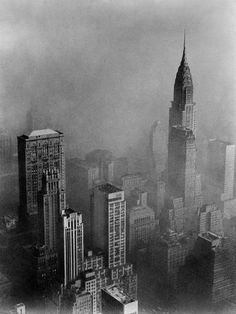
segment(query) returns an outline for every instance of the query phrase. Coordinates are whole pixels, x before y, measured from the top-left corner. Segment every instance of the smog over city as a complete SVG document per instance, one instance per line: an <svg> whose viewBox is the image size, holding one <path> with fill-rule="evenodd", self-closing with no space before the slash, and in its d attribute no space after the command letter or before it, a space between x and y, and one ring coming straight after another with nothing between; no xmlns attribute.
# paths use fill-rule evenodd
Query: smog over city
<svg viewBox="0 0 236 314"><path fill-rule="evenodd" d="M0 313L39 314L43 313L78 314L95 314L124 313L128 314L183 313L236 313L236 113L236 44L234 39L236 31L236 3L232 0L116 0L2 0L0 4L0 293Z"/></svg>

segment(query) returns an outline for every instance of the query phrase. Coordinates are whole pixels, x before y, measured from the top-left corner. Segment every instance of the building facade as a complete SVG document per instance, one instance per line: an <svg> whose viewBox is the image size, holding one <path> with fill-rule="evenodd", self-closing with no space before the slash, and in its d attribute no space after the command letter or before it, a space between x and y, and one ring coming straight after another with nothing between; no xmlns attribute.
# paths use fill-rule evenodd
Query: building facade
<svg viewBox="0 0 236 314"><path fill-rule="evenodd" d="M50 170L44 170L42 178L42 190L39 192L38 201L39 202L38 209L39 225L40 243L45 246L50 250L57 250L58 246L58 241L60 237L60 221L61 215L66 206L65 201L65 194L61 187L61 183L59 171L58 169L54 169Z"/></svg>
<svg viewBox="0 0 236 314"><path fill-rule="evenodd" d="M174 97L169 112L169 128L168 151L168 167L167 182L168 180L167 192L169 197L178 198L182 198L186 208L185 215L185 227L191 229L191 225L197 208L201 199L200 185L196 170L196 120L195 116L196 112L196 106L193 100L193 85L192 78L185 51L185 41L184 46L182 59L177 72L174 87Z"/></svg>
<svg viewBox="0 0 236 314"><path fill-rule="evenodd" d="M83 228L82 215L68 208L64 210L63 215L64 242L64 285L67 286L67 284L75 280L83 269L84 259L84 232Z"/></svg>
<svg viewBox="0 0 236 314"><path fill-rule="evenodd" d="M28 215L38 214L38 193L42 188L42 179L43 171L45 170L54 168L59 170L61 184L61 188L65 191L65 169L64 146L64 136L61 132L48 129L38 130L33 131L28 135L23 135L18 137L18 154L19 176L20 202L20 210L19 215L23 220Z"/></svg>
<svg viewBox="0 0 236 314"><path fill-rule="evenodd" d="M131 259L138 250L147 248L153 236L154 232L156 223L155 222L155 213L150 207L142 205L137 206L133 207L128 211L127 232L127 240L128 252Z"/></svg>
<svg viewBox="0 0 236 314"><path fill-rule="evenodd" d="M123 292L123 291L120 287L115 284L109 286L104 289L102 289L102 313L107 314L113 313L122 314L138 314L138 301L132 298Z"/></svg>
<svg viewBox="0 0 236 314"><path fill-rule="evenodd" d="M100 185L94 188L92 200L92 234L93 232L92 240L94 248L100 249L104 252L105 258L105 264L108 268L117 267L126 263L126 203L124 199L124 191L110 184L103 184L105 185Z"/></svg>

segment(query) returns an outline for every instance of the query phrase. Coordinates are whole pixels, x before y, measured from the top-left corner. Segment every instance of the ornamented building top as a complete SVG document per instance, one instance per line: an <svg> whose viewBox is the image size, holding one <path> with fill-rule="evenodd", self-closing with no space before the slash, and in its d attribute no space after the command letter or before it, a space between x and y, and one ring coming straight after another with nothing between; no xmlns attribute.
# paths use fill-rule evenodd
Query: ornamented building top
<svg viewBox="0 0 236 314"><path fill-rule="evenodd" d="M178 106L180 106L182 110L184 110L185 104L192 104L193 102L193 87L192 78L189 66L187 62L186 54L185 41L185 34L184 37L184 42L182 59L177 72L175 81L174 90L174 103Z"/></svg>

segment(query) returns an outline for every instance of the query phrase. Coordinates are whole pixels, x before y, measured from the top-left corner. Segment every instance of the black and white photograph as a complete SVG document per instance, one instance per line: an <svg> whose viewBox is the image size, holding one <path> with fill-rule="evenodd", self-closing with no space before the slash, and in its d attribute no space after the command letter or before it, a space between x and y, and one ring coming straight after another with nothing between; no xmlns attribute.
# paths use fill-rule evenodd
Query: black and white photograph
<svg viewBox="0 0 236 314"><path fill-rule="evenodd" d="M0 0L0 314L236 314L236 1L229 0Z"/></svg>

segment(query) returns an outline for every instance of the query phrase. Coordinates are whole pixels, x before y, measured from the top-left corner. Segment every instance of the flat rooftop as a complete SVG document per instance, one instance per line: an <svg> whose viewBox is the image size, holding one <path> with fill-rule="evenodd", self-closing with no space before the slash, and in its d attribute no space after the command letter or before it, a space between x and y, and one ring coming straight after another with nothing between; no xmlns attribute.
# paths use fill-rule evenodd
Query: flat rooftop
<svg viewBox="0 0 236 314"><path fill-rule="evenodd" d="M218 139L216 138L211 138L213 139L209 139L209 143L217 143L223 145L234 145L234 143L232 142L227 141Z"/></svg>
<svg viewBox="0 0 236 314"><path fill-rule="evenodd" d="M203 233L202 232L201 237L211 242L216 240L221 238L217 235L211 232L205 232L207 233Z"/></svg>
<svg viewBox="0 0 236 314"><path fill-rule="evenodd" d="M40 130L34 130L28 134L25 134L19 137L27 138L31 139L29 138L42 137L46 137L50 135L59 135L63 134L62 132L50 129L42 129Z"/></svg>
<svg viewBox="0 0 236 314"><path fill-rule="evenodd" d="M106 292L118 301L123 304L127 304L132 302L136 300L133 299L122 291L117 285L113 284L113 285L107 287L103 290Z"/></svg>
<svg viewBox="0 0 236 314"><path fill-rule="evenodd" d="M109 183L104 184L100 185L97 188L101 191L107 193L114 193L123 191L119 188Z"/></svg>

